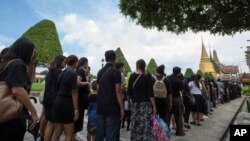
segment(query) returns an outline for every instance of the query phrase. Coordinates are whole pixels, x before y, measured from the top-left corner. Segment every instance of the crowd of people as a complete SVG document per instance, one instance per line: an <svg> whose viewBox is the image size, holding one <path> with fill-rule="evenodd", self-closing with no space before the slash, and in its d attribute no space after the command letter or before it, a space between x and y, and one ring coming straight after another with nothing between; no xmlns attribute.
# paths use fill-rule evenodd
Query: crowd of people
<svg viewBox="0 0 250 141"><path fill-rule="evenodd" d="M18 117L0 124L0 137L1 141L23 141L26 130L26 114L32 116L32 123L28 128L32 129L39 123L41 140L48 141L59 141L64 132L65 141L76 140L76 133L83 130L84 119L86 114L88 115L87 132L88 130L87 140L92 141L120 141L120 129L126 127L127 131L131 131L130 141L153 141L153 119L157 115L174 130L176 136L184 136L186 131L190 130L192 125L201 126L205 119L212 115L213 110L220 104L229 102L237 97L241 96L241 89L238 84L223 82L219 79L215 81L213 78L204 78L198 74L194 75L189 78L183 76L180 67L174 67L171 75L165 75L165 65L158 66L156 70L156 74L150 74L146 69L146 64L143 59L139 59L136 63L136 71L132 73L129 77L125 78L125 68L123 62L116 62L116 53L112 50L105 51L105 58L106 64L99 71L96 79L91 75L87 57L83 57L79 59L74 54L67 57L60 55L53 60L48 67L49 71L46 75L42 114L39 119L36 110L29 98L32 75L32 69L36 56L35 45L29 40L25 38L20 38L10 47L2 52L0 56L1 61L0 68L0 80L6 82L14 95L24 106L23 112ZM192 122L190 119L190 112L192 117ZM13 62L7 63L13 60Z"/></svg>

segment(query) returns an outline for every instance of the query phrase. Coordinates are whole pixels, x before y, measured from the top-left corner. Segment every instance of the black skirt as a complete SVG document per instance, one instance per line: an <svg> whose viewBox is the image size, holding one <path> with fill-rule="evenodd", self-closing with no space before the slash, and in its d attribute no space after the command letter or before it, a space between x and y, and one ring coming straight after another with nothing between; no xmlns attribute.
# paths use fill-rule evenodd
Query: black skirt
<svg viewBox="0 0 250 141"><path fill-rule="evenodd" d="M192 110L194 112L198 112L203 113L204 111L205 102L203 96L200 94L193 94L194 97L196 102L194 109L193 107Z"/></svg>
<svg viewBox="0 0 250 141"><path fill-rule="evenodd" d="M53 122L57 123L68 124L75 122L73 121L74 115L74 111L73 102L71 97L65 97L57 96L53 105L52 112L52 118Z"/></svg>
<svg viewBox="0 0 250 141"><path fill-rule="evenodd" d="M49 122L53 122L52 115L52 105L44 105L44 112L46 120L51 121Z"/></svg>

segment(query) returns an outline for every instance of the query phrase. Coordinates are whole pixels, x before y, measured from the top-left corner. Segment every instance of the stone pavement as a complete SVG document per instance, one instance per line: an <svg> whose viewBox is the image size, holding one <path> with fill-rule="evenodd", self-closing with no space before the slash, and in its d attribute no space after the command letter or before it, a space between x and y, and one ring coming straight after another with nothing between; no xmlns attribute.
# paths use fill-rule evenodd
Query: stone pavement
<svg viewBox="0 0 250 141"><path fill-rule="evenodd" d="M243 96L240 98L238 98L231 102L226 104L222 104L217 107L214 111L212 116L211 116L203 122L202 121L202 126L197 126L191 125L191 130L187 131L185 136L175 136L173 130L171 133L171 141L219 141L221 137L226 130L227 127L230 123L236 112L239 108L245 97ZM87 120L85 120L84 123L84 127L83 131L77 134L77 139L79 139L83 141L86 141L86 134L87 134L86 130ZM130 133L124 128L125 129L121 129L121 141L129 141ZM28 133L25 136L25 141L32 141L34 140L32 136ZM40 104L36 104L36 108L38 109L38 112L41 112L41 106ZM63 140L63 137L60 139Z"/></svg>

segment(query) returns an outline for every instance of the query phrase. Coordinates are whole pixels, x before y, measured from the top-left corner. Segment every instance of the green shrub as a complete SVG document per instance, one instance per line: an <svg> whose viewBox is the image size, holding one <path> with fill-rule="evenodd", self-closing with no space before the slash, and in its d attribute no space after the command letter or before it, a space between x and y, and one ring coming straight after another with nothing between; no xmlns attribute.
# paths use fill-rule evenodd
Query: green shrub
<svg viewBox="0 0 250 141"><path fill-rule="evenodd" d="M45 84L43 83L32 83L31 91L41 91L45 88Z"/></svg>

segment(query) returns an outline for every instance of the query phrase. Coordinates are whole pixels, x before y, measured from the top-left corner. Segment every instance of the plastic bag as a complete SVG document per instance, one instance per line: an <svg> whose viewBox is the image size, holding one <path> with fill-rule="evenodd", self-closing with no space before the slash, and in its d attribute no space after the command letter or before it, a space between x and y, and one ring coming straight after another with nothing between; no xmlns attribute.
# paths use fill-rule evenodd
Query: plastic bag
<svg viewBox="0 0 250 141"><path fill-rule="evenodd" d="M165 132L164 128L162 127L158 120L156 116L155 116L153 120L153 132L154 140L157 141L169 141L169 139Z"/></svg>
<svg viewBox="0 0 250 141"><path fill-rule="evenodd" d="M165 132L169 140L170 140L170 129L166 122L162 119L161 120L160 116L157 116L157 119L160 125L161 125Z"/></svg>

